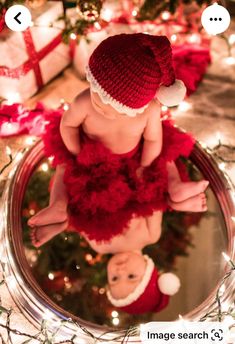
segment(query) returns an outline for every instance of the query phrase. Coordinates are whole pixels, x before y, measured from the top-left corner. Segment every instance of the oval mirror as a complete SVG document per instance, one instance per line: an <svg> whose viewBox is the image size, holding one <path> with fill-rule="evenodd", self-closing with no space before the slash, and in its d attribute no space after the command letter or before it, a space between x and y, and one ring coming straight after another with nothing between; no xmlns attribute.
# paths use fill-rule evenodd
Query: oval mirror
<svg viewBox="0 0 235 344"><path fill-rule="evenodd" d="M155 244L149 245L144 249L144 253L149 255L160 270L174 271L179 277L181 281L181 290L171 298L170 303L164 310L158 313L149 313L142 315L131 315L121 312L111 305L107 299L105 290L107 282L106 266L110 256L98 254L90 248L86 241L76 232L68 230L59 234L38 249L31 244L27 222L29 218L47 205L49 200L50 181L54 172L50 165L50 161L43 156L43 145L40 140L25 154L6 186L3 198L3 229L2 234L9 263L5 273L16 281L13 296L16 302L24 312L26 316L35 322L39 324L46 310L50 310L54 318L65 319L70 318L92 333L99 335L106 331L121 331L125 328L156 320L165 321L177 319L179 315L194 320L200 319L212 307L216 289L224 275L226 263L221 254L223 250L234 256L234 224L231 218L235 212L232 197L232 187L227 177L221 172L209 151L203 150L197 143L187 165L191 179L196 180L202 177L210 181L210 186L207 191L208 205L208 211L204 213L187 213L171 211L164 213L161 239ZM232 281L227 286L224 297L230 299L232 291Z"/></svg>

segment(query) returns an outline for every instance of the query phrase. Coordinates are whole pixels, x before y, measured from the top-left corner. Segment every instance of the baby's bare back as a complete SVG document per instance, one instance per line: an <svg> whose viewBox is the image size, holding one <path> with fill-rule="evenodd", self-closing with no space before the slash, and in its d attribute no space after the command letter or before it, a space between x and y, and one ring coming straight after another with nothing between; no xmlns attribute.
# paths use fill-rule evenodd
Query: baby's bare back
<svg viewBox="0 0 235 344"><path fill-rule="evenodd" d="M130 151L136 147L140 140L147 122L148 115L146 110L143 114L139 114L135 117L130 117L118 113L114 119L108 118L95 110L91 102L89 89L84 91L83 95L83 102L85 110L86 111L84 120L82 124L82 127L85 133L92 139L97 140L101 142L114 153L119 154L125 153ZM80 109L78 101L77 110L79 114Z"/></svg>

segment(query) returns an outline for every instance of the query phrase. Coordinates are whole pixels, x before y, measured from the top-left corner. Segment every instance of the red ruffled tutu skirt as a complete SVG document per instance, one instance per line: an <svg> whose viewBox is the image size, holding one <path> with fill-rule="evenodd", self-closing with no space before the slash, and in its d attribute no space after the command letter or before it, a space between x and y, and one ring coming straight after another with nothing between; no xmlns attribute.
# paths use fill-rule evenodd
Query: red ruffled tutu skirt
<svg viewBox="0 0 235 344"><path fill-rule="evenodd" d="M137 179L136 170L140 165L142 142L133 150L129 153L120 155L114 154L101 143L90 139L80 129L81 151L77 157L72 155L65 146L60 135L59 126L62 112L58 110L51 113L47 119L48 123L43 138L45 146L45 155L54 157L53 163L54 167L60 164L65 164L64 182L67 189L69 202L70 224L89 239L99 241L108 241L113 237L123 233L127 227L128 223L133 216L149 216L156 210L167 210L167 204L167 162L173 161L177 162L180 156L188 157L194 145L194 139L189 135L181 132L168 120L163 121L163 148L159 157L155 159L149 167L145 168L142 179ZM185 167L182 163L177 165L181 174L185 174Z"/></svg>

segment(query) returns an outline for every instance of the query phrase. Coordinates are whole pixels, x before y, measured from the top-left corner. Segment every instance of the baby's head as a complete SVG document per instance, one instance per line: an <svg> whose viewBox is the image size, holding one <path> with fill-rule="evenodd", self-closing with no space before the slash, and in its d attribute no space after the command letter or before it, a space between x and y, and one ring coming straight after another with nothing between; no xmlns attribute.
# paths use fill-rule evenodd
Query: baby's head
<svg viewBox="0 0 235 344"><path fill-rule="evenodd" d="M116 254L110 259L107 267L108 277L109 290L114 299L122 299L134 291L134 290L140 283L145 273L146 269L147 262L143 255L137 252L133 251L134 252L128 252Z"/></svg>
<svg viewBox="0 0 235 344"><path fill-rule="evenodd" d="M90 87L93 92L98 94L103 104L112 106L117 112L126 114L133 117L138 113L142 113L147 107L150 101L156 97L163 105L170 106L177 105L185 96L186 89L182 81L176 80L172 60L172 51L170 43L166 36L156 36L140 33L132 34L121 34L109 37L100 43L90 57L86 72L87 79L90 83Z"/></svg>
<svg viewBox="0 0 235 344"><path fill-rule="evenodd" d="M166 273L159 276L158 272L151 258L146 255L142 255L141 252L132 251L128 252L115 254L110 260L107 267L108 279L108 285L107 296L110 302L119 309L131 314L139 314L149 312L157 312L166 307L169 301L169 295L173 295L178 291L180 284L178 277L171 273Z"/></svg>

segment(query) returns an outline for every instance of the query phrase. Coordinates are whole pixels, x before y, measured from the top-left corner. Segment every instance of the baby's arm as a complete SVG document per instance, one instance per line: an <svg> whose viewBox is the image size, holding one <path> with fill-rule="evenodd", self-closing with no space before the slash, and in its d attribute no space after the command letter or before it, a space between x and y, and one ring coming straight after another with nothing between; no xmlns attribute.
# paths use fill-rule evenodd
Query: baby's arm
<svg viewBox="0 0 235 344"><path fill-rule="evenodd" d="M144 167L149 166L155 158L157 158L161 151L162 147L162 124L160 118L160 106L157 102L153 101L152 101L151 105L150 103L149 115L145 129L143 134L144 140L144 141L141 160L141 166Z"/></svg>
<svg viewBox="0 0 235 344"><path fill-rule="evenodd" d="M150 216L145 218L146 222L146 226L147 226L151 243L156 243L160 238L162 230L162 212L160 211L156 211Z"/></svg>
<svg viewBox="0 0 235 344"><path fill-rule="evenodd" d="M64 143L67 148L72 154L77 155L80 151L79 127L85 119L86 115L85 107L86 109L86 101L83 93L80 93L71 104L69 110L64 113L61 120L60 127L60 132Z"/></svg>

